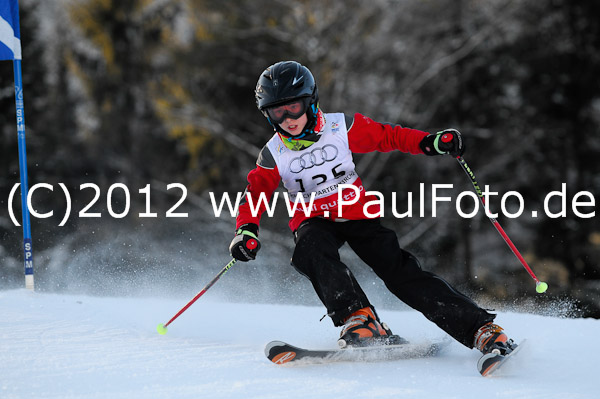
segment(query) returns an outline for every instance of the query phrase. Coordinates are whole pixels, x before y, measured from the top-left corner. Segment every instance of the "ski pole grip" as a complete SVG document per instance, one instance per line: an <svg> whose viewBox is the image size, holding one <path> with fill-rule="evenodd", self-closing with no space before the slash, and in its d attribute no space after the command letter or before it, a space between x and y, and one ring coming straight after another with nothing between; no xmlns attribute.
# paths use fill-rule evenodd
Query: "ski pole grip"
<svg viewBox="0 0 600 399"><path fill-rule="evenodd" d="M442 135L441 140L444 143L448 143L452 141L453 139L453 134L449 133L446 133Z"/></svg>
<svg viewBox="0 0 600 399"><path fill-rule="evenodd" d="M258 244L257 240L255 239L251 239L247 241L246 246L247 248L251 250L256 248Z"/></svg>

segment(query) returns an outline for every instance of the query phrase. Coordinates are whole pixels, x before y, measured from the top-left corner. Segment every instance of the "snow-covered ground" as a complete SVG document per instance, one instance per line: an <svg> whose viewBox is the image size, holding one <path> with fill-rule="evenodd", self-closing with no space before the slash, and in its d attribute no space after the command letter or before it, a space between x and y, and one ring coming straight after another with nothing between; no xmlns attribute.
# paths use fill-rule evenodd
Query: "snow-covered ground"
<svg viewBox="0 0 600 399"><path fill-rule="evenodd" d="M600 398L595 361L599 352L600 320L561 318L520 313L500 313L497 321L517 340L527 337L527 345L503 371L502 375L491 378L481 378L476 369L477 353L454 342L441 356L435 358L365 363L346 363L276 367L264 357L263 346L272 339L285 340L298 345L323 348L334 346L338 333L328 319L318 322L325 310L319 307L223 303L205 296L169 326L168 335L159 336L155 330L158 323L165 322L185 304L186 300L151 298L114 298L34 293L23 290L0 291L0 398L96 398L100 399L131 398L287 398L488 398ZM415 311L388 311L379 308L380 316L398 333L413 340L443 336L438 328Z"/></svg>

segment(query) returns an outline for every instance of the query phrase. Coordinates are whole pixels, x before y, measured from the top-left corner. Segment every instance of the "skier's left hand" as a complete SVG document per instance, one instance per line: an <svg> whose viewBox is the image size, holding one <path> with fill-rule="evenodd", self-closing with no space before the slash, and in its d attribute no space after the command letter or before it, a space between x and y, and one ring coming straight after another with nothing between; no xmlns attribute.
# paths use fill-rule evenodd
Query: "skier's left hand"
<svg viewBox="0 0 600 399"><path fill-rule="evenodd" d="M464 153L465 149L464 141L460 132L455 129L447 129L435 134L430 134L424 137L419 144L421 148L426 155L440 155L449 154L455 157L461 156Z"/></svg>

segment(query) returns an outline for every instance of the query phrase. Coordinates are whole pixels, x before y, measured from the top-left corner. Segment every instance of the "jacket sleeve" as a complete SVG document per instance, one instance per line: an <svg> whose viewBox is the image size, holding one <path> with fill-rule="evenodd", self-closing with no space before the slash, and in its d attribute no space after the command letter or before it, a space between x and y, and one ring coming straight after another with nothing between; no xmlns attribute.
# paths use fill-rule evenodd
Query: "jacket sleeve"
<svg viewBox="0 0 600 399"><path fill-rule="evenodd" d="M376 122L362 114L356 113L353 121L349 123L349 119L347 116L348 134L349 145L351 151L357 153L366 153L375 151L384 152L389 152L395 150L413 154L422 154L423 152L419 145L420 141L429 133L413 129L405 128L398 125L387 124Z"/></svg>
<svg viewBox="0 0 600 399"><path fill-rule="evenodd" d="M242 225L248 223L253 223L259 225L260 219L266 208L264 201L260 202L261 193L263 193L264 200L270 201L273 194L279 185L281 178L277 167L274 160L267 147L265 145L258 158L256 168L249 172L247 178L248 183L239 207L236 219L236 230Z"/></svg>

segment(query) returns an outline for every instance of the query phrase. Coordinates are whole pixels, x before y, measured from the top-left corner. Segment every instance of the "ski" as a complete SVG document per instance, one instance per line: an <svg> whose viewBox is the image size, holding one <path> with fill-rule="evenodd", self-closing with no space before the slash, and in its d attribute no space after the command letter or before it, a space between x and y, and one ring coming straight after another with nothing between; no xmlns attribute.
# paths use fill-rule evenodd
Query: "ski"
<svg viewBox="0 0 600 399"><path fill-rule="evenodd" d="M300 348L281 341L273 341L266 345L265 350L265 354L269 360L278 365L293 363L311 364L335 362L351 362L358 361L367 362L384 361L430 357L437 355L441 350L450 344L451 339L443 339L438 341L433 341L416 344L407 343L396 345L385 345L362 347L350 347L342 349L330 349L320 350Z"/></svg>
<svg viewBox="0 0 600 399"><path fill-rule="evenodd" d="M478 369L481 375L486 377L491 376L500 370L503 365L521 349L526 340L522 340L518 345L515 345L514 349L509 353L505 355L491 353L483 355L479 360L477 364Z"/></svg>

